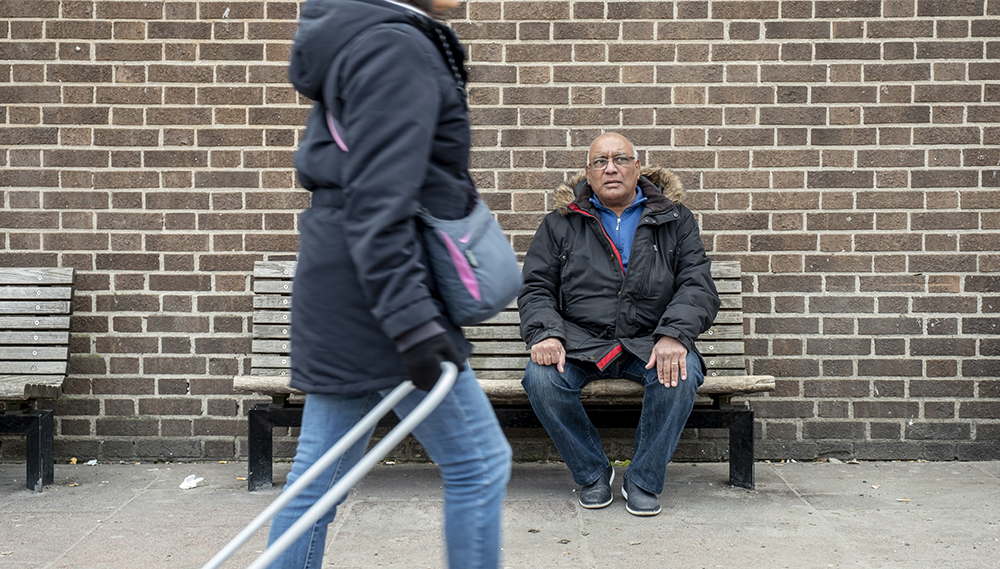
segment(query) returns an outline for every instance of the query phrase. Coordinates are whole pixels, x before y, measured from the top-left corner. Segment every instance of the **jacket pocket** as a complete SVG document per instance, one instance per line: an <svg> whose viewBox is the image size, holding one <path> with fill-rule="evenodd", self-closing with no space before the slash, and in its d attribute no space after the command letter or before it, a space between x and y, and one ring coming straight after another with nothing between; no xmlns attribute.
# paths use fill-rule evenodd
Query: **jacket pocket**
<svg viewBox="0 0 1000 569"><path fill-rule="evenodd" d="M667 297L672 296L673 282L673 267L677 252L670 248L665 251L661 244L655 241L650 248L650 257L646 261L645 274L640 292L640 296L647 299L660 297L666 295Z"/></svg>

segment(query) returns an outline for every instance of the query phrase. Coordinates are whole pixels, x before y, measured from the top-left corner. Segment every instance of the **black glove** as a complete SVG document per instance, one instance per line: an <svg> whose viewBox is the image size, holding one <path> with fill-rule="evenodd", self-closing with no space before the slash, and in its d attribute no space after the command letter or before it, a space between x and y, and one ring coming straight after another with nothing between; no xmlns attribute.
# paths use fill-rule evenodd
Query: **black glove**
<svg viewBox="0 0 1000 569"><path fill-rule="evenodd" d="M461 359L457 350L453 343L445 332L431 337L413 346L401 354L409 378L417 388L426 391L430 391L436 383L442 373L440 365L442 361L449 361L461 365Z"/></svg>

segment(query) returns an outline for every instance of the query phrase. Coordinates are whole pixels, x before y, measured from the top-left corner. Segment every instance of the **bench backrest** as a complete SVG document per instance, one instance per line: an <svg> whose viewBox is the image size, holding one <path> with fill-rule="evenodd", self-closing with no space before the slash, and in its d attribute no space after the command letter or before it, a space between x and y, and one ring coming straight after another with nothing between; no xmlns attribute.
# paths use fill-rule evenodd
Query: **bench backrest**
<svg viewBox="0 0 1000 569"><path fill-rule="evenodd" d="M75 268L0 268L0 400L21 400L58 397L67 373L69 350L69 336Z"/></svg>
<svg viewBox="0 0 1000 569"><path fill-rule="evenodd" d="M261 376L289 376L291 343L290 342L292 280L295 270L296 261L258 261L255 265L254 276L253 350L250 375ZM740 263L736 261L715 261L712 266L712 276L720 295L721 308L713 326L696 340L698 347L706 359L709 376L741 376L746 374L744 354ZM468 359L480 380L521 378L528 359L527 351L519 333L519 316L515 306L511 305L508 309L483 324L464 328L465 333L474 346L473 355Z"/></svg>

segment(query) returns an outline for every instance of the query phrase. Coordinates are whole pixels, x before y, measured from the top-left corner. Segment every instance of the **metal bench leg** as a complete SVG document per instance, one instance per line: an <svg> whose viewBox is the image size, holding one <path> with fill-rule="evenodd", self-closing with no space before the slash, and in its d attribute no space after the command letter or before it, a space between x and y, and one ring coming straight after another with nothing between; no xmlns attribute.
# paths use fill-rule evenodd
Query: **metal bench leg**
<svg viewBox="0 0 1000 569"><path fill-rule="evenodd" d="M271 488L273 475L273 428L280 427L297 427L301 425L302 405L270 404L258 404L248 412L248 488L250 492L260 488Z"/></svg>
<svg viewBox="0 0 1000 569"><path fill-rule="evenodd" d="M24 430L26 437L26 489L41 493L44 485L54 483L54 427L53 412L49 410L38 410L24 413Z"/></svg>
<svg viewBox="0 0 1000 569"><path fill-rule="evenodd" d="M267 409L258 406L248 412L248 490L252 492L263 487L269 488L272 484L273 471L272 466L273 453L272 442L272 430L274 426L269 419L269 414Z"/></svg>
<svg viewBox="0 0 1000 569"><path fill-rule="evenodd" d="M730 485L751 489L754 489L754 413L751 409L735 414L730 425L729 444Z"/></svg>

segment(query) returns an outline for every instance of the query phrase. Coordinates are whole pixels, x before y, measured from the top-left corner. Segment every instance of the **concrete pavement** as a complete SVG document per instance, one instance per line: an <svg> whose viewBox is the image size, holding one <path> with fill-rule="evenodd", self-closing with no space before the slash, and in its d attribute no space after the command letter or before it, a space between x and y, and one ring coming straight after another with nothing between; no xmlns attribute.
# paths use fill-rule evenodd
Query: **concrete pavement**
<svg viewBox="0 0 1000 569"><path fill-rule="evenodd" d="M661 515L642 519L626 513L619 491L623 466L618 469L615 501L602 511L579 508L574 485L563 464L515 464L505 506L503 566L512 568L753 567L997 568L1000 564L1000 462L871 462L859 463L757 463L757 489L750 491L728 486L726 463L678 463L669 465ZM0 464L0 569L129 568L199 568L278 495L278 488L251 493L246 492L246 463L227 463L56 465L55 482L38 495L24 488L24 464ZM402 567L443 567L441 481L434 466L422 463L377 466L355 489L331 527L324 568ZM245 567L265 548L266 530L260 531L225 567ZM178 487L190 473L203 478L196 488L183 490ZM289 464L277 464L275 478L282 482Z"/></svg>

